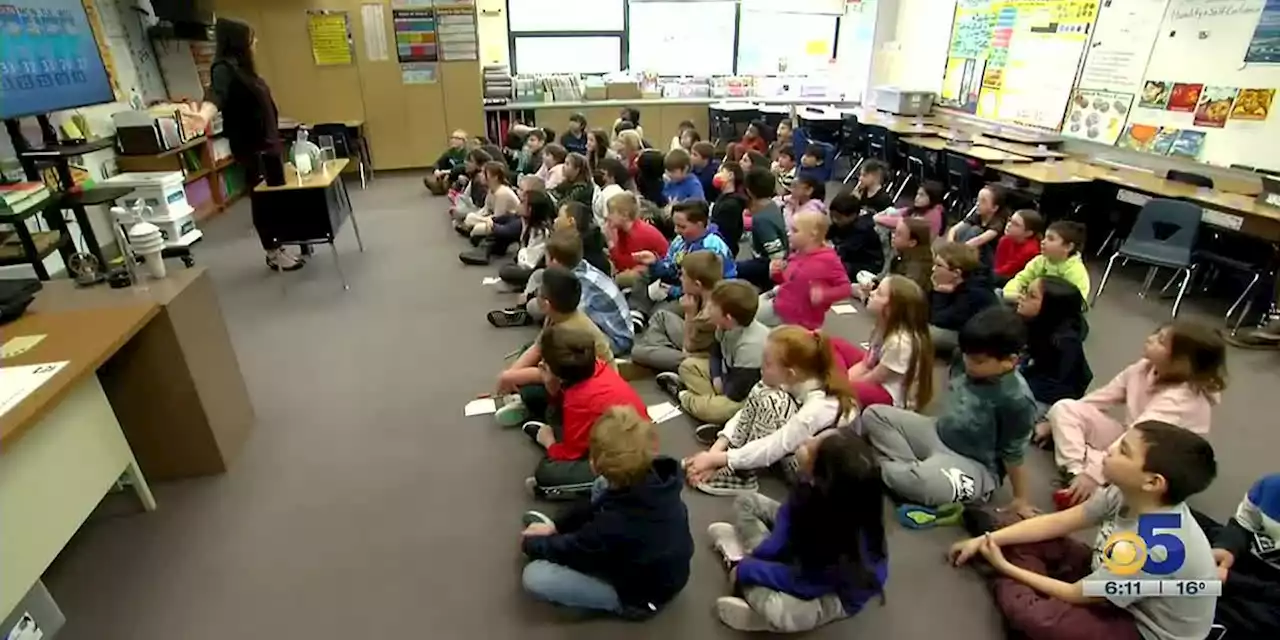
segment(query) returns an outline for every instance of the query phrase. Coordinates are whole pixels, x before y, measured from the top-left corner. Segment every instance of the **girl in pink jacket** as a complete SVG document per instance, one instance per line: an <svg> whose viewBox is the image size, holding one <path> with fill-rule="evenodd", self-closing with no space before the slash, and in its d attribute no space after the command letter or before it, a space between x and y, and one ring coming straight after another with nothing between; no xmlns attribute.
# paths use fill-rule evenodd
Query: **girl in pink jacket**
<svg viewBox="0 0 1280 640"><path fill-rule="evenodd" d="M1057 466L1073 477L1062 498L1074 504L1082 503L1103 483L1102 462L1110 446L1135 424L1150 421L1168 423L1203 435L1209 432L1212 406L1217 404L1226 385L1225 342L1215 329L1189 322L1175 322L1161 328L1147 338L1144 344L1143 358L1128 367L1108 383L1079 400L1061 399L1048 411L1047 422L1036 426L1035 438L1042 442L1052 437ZM1125 409L1123 422L1116 421L1104 412L1120 405Z"/></svg>
<svg viewBox="0 0 1280 640"><path fill-rule="evenodd" d="M850 296L851 286L848 276L836 251L824 241L831 221L824 213L804 212L796 216L794 228L788 233L791 253L785 261L775 261L770 265L771 277L779 286L761 296L757 320L770 327L786 324L798 325L810 330L816 330L822 326L827 311L836 302Z"/></svg>

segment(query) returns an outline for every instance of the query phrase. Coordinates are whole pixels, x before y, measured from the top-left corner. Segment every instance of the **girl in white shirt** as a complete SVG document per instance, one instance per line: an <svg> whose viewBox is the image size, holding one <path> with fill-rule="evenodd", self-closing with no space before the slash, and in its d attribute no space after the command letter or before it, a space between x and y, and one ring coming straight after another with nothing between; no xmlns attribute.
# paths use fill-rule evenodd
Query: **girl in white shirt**
<svg viewBox="0 0 1280 640"><path fill-rule="evenodd" d="M915 282L902 276L891 275L882 280L868 298L867 309L876 316L876 325L867 351L851 347L851 365L847 374L860 407L882 404L913 410L925 408L932 398L933 349L929 332L929 306L927 296Z"/></svg>
<svg viewBox="0 0 1280 640"><path fill-rule="evenodd" d="M794 478L796 450L811 437L829 428L851 425L857 417L858 407L847 380L837 363L830 339L820 331L810 331L793 324L773 329L766 343L760 382L749 394L742 407L718 434L710 449L684 460L688 483L701 491L714 495L736 495L754 492L759 488L753 471L781 462L787 478ZM698 430L704 434L711 430L705 425Z"/></svg>
<svg viewBox="0 0 1280 640"><path fill-rule="evenodd" d="M626 166L617 158L605 157L597 165L595 179L601 187L594 193L592 207L594 217L599 227L604 228L607 215L607 204L612 197L625 192L627 183L630 179Z"/></svg>
<svg viewBox="0 0 1280 640"><path fill-rule="evenodd" d="M461 234L472 236L486 236L492 232L494 218L505 220L509 216L514 216L520 211L521 205L518 195L510 186L508 169L505 163L497 161L490 161L484 165L483 174L489 189L483 207L480 211L468 213L455 227Z"/></svg>
<svg viewBox="0 0 1280 640"><path fill-rule="evenodd" d="M567 151L563 146L554 143L546 146L543 151L542 158L542 165L534 174L543 180L548 191L555 189L564 179L564 163L567 157Z"/></svg>

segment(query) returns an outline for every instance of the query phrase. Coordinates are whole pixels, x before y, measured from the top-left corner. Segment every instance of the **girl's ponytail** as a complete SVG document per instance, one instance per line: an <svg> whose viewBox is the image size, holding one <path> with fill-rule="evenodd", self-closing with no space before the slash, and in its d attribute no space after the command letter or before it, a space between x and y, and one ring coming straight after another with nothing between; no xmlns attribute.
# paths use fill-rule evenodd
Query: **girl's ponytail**
<svg viewBox="0 0 1280 640"><path fill-rule="evenodd" d="M820 330L811 332L816 343L813 373L822 380L824 393L838 401L838 410L835 422L837 426L844 417L850 415L858 410L857 403L849 382L846 371L841 368L836 360L834 346L831 339Z"/></svg>

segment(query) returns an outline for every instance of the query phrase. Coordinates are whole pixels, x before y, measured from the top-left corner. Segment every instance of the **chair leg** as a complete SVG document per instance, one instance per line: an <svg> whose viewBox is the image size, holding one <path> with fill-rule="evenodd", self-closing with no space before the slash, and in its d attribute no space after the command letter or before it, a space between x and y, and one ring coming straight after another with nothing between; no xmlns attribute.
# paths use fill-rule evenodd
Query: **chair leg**
<svg viewBox="0 0 1280 640"><path fill-rule="evenodd" d="M911 181L912 177L909 173L904 176L895 193L894 197L894 201L895 205L900 199L903 192Z"/></svg>
<svg viewBox="0 0 1280 640"><path fill-rule="evenodd" d="M1171 317L1176 320L1182 300L1191 281L1194 269L1194 265L1185 269L1185 277L1180 287L1172 309Z"/></svg>
<svg viewBox="0 0 1280 640"><path fill-rule="evenodd" d="M1139 295L1139 297L1145 298L1152 284L1157 276L1159 269L1160 268L1152 266L1149 267L1141 289Z"/></svg>
<svg viewBox="0 0 1280 640"><path fill-rule="evenodd" d="M1101 257L1101 256L1110 244L1116 235L1116 231L1113 227L1110 231L1099 248L1096 254L1097 257Z"/></svg>
<svg viewBox="0 0 1280 640"><path fill-rule="evenodd" d="M1164 285L1160 291L1161 295L1165 294L1170 287L1177 281L1181 271L1176 271L1171 277Z"/></svg>
<svg viewBox="0 0 1280 640"><path fill-rule="evenodd" d="M1094 292L1090 305L1091 307L1095 305L1103 290L1104 289L1116 261L1120 257L1120 253L1115 253L1108 261L1107 266L1100 282L1097 288Z"/></svg>
<svg viewBox="0 0 1280 640"><path fill-rule="evenodd" d="M1253 288L1260 279L1262 273L1255 272L1251 280L1242 293L1229 308L1224 317L1224 321L1229 322L1231 317L1234 313L1239 305L1246 301ZM1237 327L1240 324L1237 322Z"/></svg>
<svg viewBox="0 0 1280 640"><path fill-rule="evenodd" d="M842 184L847 184L852 178L859 170L866 158L859 158L856 164L854 164L842 182Z"/></svg>

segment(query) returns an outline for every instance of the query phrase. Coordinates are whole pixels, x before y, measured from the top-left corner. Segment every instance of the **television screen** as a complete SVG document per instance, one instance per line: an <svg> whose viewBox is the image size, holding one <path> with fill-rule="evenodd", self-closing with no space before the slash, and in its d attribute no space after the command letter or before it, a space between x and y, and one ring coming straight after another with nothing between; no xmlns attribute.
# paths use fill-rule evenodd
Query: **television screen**
<svg viewBox="0 0 1280 640"><path fill-rule="evenodd" d="M115 96L81 0L0 0L0 38L5 42L0 48L0 120L113 101Z"/></svg>

